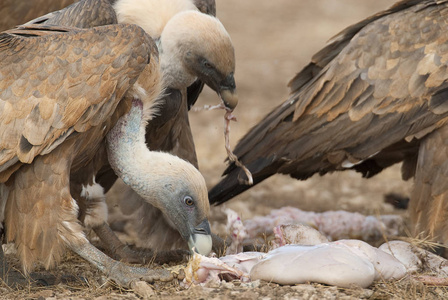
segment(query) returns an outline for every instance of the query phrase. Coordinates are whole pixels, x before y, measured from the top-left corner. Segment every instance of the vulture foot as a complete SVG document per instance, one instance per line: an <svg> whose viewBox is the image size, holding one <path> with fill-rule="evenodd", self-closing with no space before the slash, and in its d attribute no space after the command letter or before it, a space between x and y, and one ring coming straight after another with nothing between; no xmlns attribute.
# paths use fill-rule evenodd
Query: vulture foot
<svg viewBox="0 0 448 300"><path fill-rule="evenodd" d="M229 247L231 243L230 241L227 241L223 239L217 235L212 233L211 235L212 239L212 250L219 255L217 257L225 255L227 247Z"/></svg>
<svg viewBox="0 0 448 300"><path fill-rule="evenodd" d="M170 281L177 277L177 275L170 272L170 271L163 269L156 270L143 267L139 267L129 266L121 262L114 260L93 246L87 241L78 245L71 245L70 249L94 265L110 279L114 281L119 285L123 287L130 288L133 282L142 281L152 282L157 281L164 281L162 282Z"/></svg>
<svg viewBox="0 0 448 300"><path fill-rule="evenodd" d="M154 263L158 264L187 262L191 253L186 250L181 250L153 251L149 249L139 250L134 250L120 241L107 223L104 223L100 225L93 228L93 229L102 242L107 251L114 259L128 263L136 263L141 264Z"/></svg>
<svg viewBox="0 0 448 300"><path fill-rule="evenodd" d="M152 269L141 267L137 267L129 266L115 260L115 264L108 272L108 277L115 282L120 285L124 287L132 287L132 284L139 281L145 281L151 283L155 281L159 281L166 282L175 279L175 275L168 270L164 269Z"/></svg>

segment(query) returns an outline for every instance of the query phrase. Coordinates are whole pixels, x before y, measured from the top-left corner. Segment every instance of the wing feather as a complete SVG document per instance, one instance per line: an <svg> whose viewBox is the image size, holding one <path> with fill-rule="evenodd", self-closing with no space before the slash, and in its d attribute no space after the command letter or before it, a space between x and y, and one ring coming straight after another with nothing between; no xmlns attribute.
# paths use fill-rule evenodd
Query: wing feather
<svg viewBox="0 0 448 300"><path fill-rule="evenodd" d="M193 1L196 7L203 13L208 14L214 16L216 16L216 5L215 0L195 0Z"/></svg>
<svg viewBox="0 0 448 300"><path fill-rule="evenodd" d="M132 25L110 25L86 30L65 28L61 31L52 27L32 26L8 32L0 35L0 75L3 79L0 83L0 172L4 171L18 160L23 163L30 163L36 155L50 152L67 138L73 132L84 132L93 126L97 126L110 117L124 94L136 80L148 62L151 49L154 45L140 27ZM92 48L107 48L103 56L88 56ZM49 76L39 77L39 72L43 72ZM33 84L23 84L23 82L33 82Z"/></svg>
<svg viewBox="0 0 448 300"><path fill-rule="evenodd" d="M98 26L113 24L117 24L117 16L109 0L85 0L74 3L74 0L71 0L73 4L57 11L51 12L43 16L41 16L26 23L26 25L38 24L55 25L82 28L88 28ZM64 7L63 5L58 8ZM56 2L52 0L51 2Z"/></svg>
<svg viewBox="0 0 448 300"><path fill-rule="evenodd" d="M0 3L0 32L8 29L12 29L14 26L22 24L30 20L43 15L51 11L54 11L60 9L69 5L77 0L59 0L55 1L43 0L23 1L9 0L2 0Z"/></svg>

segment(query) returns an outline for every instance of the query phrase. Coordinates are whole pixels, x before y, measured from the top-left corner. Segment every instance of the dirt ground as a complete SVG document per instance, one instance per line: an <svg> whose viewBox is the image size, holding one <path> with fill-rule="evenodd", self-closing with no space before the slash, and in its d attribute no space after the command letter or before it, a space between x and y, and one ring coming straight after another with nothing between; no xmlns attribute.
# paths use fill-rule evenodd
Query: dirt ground
<svg viewBox="0 0 448 300"><path fill-rule="evenodd" d="M394 0L274 0L216 0L218 16L231 35L235 48L237 60L236 79L240 102L235 112L239 122L232 123L231 142L233 146L242 135L276 105L287 98L288 92L287 83L332 36L349 25L391 5ZM225 206L239 212L243 220L258 215L266 215L273 209L288 205L311 211L342 210L355 211L365 214L387 214L400 212L382 200L385 194L391 192L406 195L411 193L411 183L401 181L398 165L369 180L362 179L359 174L348 172L333 174L322 177L316 176L302 183L286 176L276 175L220 207L213 207L211 221L213 229L220 232L224 220L222 211ZM243 284L236 282L185 289L173 283L152 285L152 290L146 290L146 294L161 299L256 299L442 299L448 297L446 287L428 287L405 278L398 282L376 284L368 289L342 289L316 284L305 284L293 286L281 286L270 283ZM68 254L66 260L52 274L58 284L54 286L37 288L29 286L18 290L0 286L0 298L11 299L23 298L30 299L129 299L145 298L144 293L121 289L105 282L100 273L74 255ZM225 167L224 160L226 156L224 146L222 111L203 111L190 114L194 133L200 168L210 188L217 183ZM208 87L202 94L198 105L219 103L217 97ZM71 276L82 276L74 280Z"/></svg>

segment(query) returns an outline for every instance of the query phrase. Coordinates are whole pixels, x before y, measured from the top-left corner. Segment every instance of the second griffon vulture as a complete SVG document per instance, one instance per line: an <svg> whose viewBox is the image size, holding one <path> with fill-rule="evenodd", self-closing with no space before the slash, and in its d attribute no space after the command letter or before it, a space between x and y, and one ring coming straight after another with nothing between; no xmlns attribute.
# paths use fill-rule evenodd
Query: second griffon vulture
<svg viewBox="0 0 448 300"><path fill-rule="evenodd" d="M210 72L206 70L187 90L186 86L180 87L174 82L168 86L165 98L166 102L161 115L148 123L146 137L150 149L158 149L169 152L187 160L198 168L198 165L193 137L190 128L188 117L188 111L195 102L201 91L204 82L221 96L227 109L233 110L237 103L234 78L235 62L233 58L229 60L231 56L225 53L230 51L230 44L222 46L217 44L209 49L209 60L217 69ZM122 193L123 197L119 202L121 210L124 214L129 215L129 219L138 236L136 243L138 247L154 249L158 253L171 249L182 249L188 247L172 225L158 209L144 201L132 189L128 189ZM211 15L215 15L215 2L210 0L194 2L197 7ZM219 238L212 234L214 250L218 252L222 252L223 243ZM137 253L140 260L145 257L142 253ZM210 43L218 37L207 39ZM130 252L126 257L134 257ZM220 72L225 76L219 75Z"/></svg>
<svg viewBox="0 0 448 300"><path fill-rule="evenodd" d="M146 142L152 150L167 151L187 160L197 167L195 150L188 119L188 110L195 102L202 88L204 82L218 93L227 107L232 110L237 102L233 75L235 67L233 47L230 38L222 25L216 18L197 12L196 5L205 11L215 14L215 2L208 0L173 0L169 1L149 0L119 1L99 0L84 0L76 3L62 10L50 13L26 24L50 24L86 28L111 23L134 23L140 25L156 40L161 53L160 57L165 89L158 115L148 123L146 130ZM83 199L80 204L82 208L80 218L98 234L110 252L118 259L135 262L146 261L153 258L153 252L143 253L136 253L132 251L115 237L107 224L107 208L104 203L104 195L117 179L110 167L106 166L100 170L87 191L82 191L82 185L72 180L72 191L76 194L78 199ZM178 258L176 253L166 256L158 251L157 258L159 262ZM160 218L164 215L157 209L154 218ZM141 204L140 198L135 205L138 209ZM137 209L128 203L127 209ZM99 183L101 187L96 186L95 182ZM169 222L167 226L172 227Z"/></svg>
<svg viewBox="0 0 448 300"><path fill-rule="evenodd" d="M239 142L235 148L235 153L250 170L256 184L277 173L288 174L295 179L304 180L316 173L322 175L329 172L351 169L361 172L364 177L371 177L395 163L402 162L402 175L405 180L414 177L415 182L410 207L417 233L424 231L440 241L448 242L447 230L448 220L448 149L446 145L448 133L448 36L448 1L420 0L399 1L390 8L347 28L330 40L326 47L313 56L312 61L290 81L291 94L289 98L278 106L249 131ZM241 181L245 174L232 163L224 172L224 178L208 192L211 203L220 204L250 188Z"/></svg>

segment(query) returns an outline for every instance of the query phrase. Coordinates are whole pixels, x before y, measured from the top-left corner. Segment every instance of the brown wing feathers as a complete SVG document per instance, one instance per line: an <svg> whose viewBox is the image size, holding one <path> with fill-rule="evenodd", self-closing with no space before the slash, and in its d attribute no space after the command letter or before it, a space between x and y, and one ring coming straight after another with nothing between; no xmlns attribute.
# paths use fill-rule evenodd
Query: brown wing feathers
<svg viewBox="0 0 448 300"><path fill-rule="evenodd" d="M86 166L103 145L104 136L113 124L127 109L126 101L120 101L125 93L136 80L148 61L153 44L141 28L131 25L111 25L86 30L48 27L32 26L4 33L0 38L0 182L10 181L3 187L9 190L8 200L5 212L5 226L7 230L7 240L16 242L25 270L29 270L36 260L42 261L47 268L59 260L67 243L77 243L84 239L77 217L77 208L70 194L70 173Z"/></svg>
<svg viewBox="0 0 448 300"><path fill-rule="evenodd" d="M97 49L105 48L110 42L107 36L118 33L110 27L94 29L88 32L78 31L62 34L58 33L50 34L37 38L10 38L8 42L14 45L2 52L2 86L0 99L7 101L4 105L12 108L3 110L2 119L1 136L7 134L9 138L0 140L2 149L12 150L22 162L28 163L42 151L51 151L53 142L71 130L83 131L98 124L99 120L111 114L115 107L104 99L121 97L125 90L114 90L109 87L119 87L134 82L143 68L129 61L126 76L114 67L116 62L123 60L125 56L114 58L105 52L101 60L85 55L91 50L95 56ZM121 30L120 43L113 47L130 47L123 42L133 43L126 35L132 28L120 25ZM96 45L84 50L86 41L93 40ZM81 90L91 96L87 99L82 97ZM135 42L134 47L143 47Z"/></svg>

